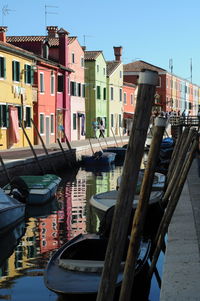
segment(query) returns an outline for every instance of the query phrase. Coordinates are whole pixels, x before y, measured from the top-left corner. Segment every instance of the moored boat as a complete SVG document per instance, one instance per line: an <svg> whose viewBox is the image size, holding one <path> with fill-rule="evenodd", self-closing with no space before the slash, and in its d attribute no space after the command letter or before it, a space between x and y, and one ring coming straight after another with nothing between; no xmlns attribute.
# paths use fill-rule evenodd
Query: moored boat
<svg viewBox="0 0 200 301"><path fill-rule="evenodd" d="M58 186L61 180L61 178L56 175L52 174L46 174L44 175L27 175L15 177L3 188L7 195L8 194L14 195L19 198L18 199L27 204L36 205L40 205L45 203L55 197L55 194Z"/></svg>
<svg viewBox="0 0 200 301"><path fill-rule="evenodd" d="M94 155L82 155L82 163L86 166L97 166L108 165L114 163L116 155L116 153L110 152L103 152L99 151L99 152L94 153Z"/></svg>
<svg viewBox="0 0 200 301"><path fill-rule="evenodd" d="M107 240L102 238L98 235L94 234L81 234L64 244L51 258L45 270L44 277L45 284L47 288L58 294L65 296L74 297L78 296L83 298L87 296L96 295L98 291L103 268L107 245ZM135 271L135 279L140 274L147 261L149 254L151 244L150 240L141 239ZM116 283L116 288L120 287L123 277L123 271L125 263L126 253L126 249L122 260Z"/></svg>
<svg viewBox="0 0 200 301"><path fill-rule="evenodd" d="M152 186L152 191L154 191L163 190L165 185L166 177L165 175L161 173L155 172L153 181ZM136 193L139 193L140 191L141 186L144 175L145 170L143 169L142 168L139 172L138 180L137 184ZM117 184L116 188L118 191L120 184L121 180L121 176L119 176L117 180Z"/></svg>
<svg viewBox="0 0 200 301"><path fill-rule="evenodd" d="M5 194L5 192L0 187L0 235L2 235L6 232L12 228L25 218L25 205L14 198Z"/></svg>
<svg viewBox="0 0 200 301"><path fill-rule="evenodd" d="M126 148L120 147L108 147L105 149L103 149L103 152L111 152L116 153L115 161L124 161L126 152Z"/></svg>

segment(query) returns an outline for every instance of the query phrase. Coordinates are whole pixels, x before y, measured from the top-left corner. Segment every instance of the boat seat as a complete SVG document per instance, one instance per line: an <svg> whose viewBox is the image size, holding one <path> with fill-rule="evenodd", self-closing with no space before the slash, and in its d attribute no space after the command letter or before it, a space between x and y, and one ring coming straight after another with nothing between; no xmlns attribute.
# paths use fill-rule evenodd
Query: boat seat
<svg viewBox="0 0 200 301"><path fill-rule="evenodd" d="M59 262L59 266L65 269L73 271L86 272L97 273L101 273L103 269L104 265L104 261L86 260L65 259L64 259L60 259ZM119 269L123 269L125 264L125 262L122 262L121 264L121 268Z"/></svg>

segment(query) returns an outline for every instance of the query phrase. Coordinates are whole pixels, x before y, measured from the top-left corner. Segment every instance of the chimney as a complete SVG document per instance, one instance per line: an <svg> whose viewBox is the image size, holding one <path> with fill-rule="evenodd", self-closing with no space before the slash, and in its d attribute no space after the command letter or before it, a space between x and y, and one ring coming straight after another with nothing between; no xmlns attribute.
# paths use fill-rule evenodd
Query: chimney
<svg viewBox="0 0 200 301"><path fill-rule="evenodd" d="M48 33L48 37L50 38L54 38L57 37L58 27L59 26L47 26L46 29Z"/></svg>
<svg viewBox="0 0 200 301"><path fill-rule="evenodd" d="M82 46L82 50L85 51L86 51L86 46Z"/></svg>
<svg viewBox="0 0 200 301"><path fill-rule="evenodd" d="M0 41L5 42L6 42L6 36L7 26L0 26Z"/></svg>
<svg viewBox="0 0 200 301"><path fill-rule="evenodd" d="M69 32L68 32L62 28L60 28L59 32L58 30L59 42L59 63L67 67L68 65L68 38Z"/></svg>
<svg viewBox="0 0 200 301"><path fill-rule="evenodd" d="M114 48L115 61L121 62L122 50L122 46L116 47L114 45L113 49Z"/></svg>

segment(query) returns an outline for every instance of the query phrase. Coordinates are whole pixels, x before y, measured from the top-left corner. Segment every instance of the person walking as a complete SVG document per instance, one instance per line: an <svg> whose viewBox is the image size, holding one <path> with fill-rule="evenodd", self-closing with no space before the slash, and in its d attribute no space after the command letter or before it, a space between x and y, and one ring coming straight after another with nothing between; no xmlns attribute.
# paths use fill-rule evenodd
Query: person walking
<svg viewBox="0 0 200 301"><path fill-rule="evenodd" d="M105 129L102 121L100 121L99 128L100 133L99 134L99 138L102 137L104 138L104 135Z"/></svg>

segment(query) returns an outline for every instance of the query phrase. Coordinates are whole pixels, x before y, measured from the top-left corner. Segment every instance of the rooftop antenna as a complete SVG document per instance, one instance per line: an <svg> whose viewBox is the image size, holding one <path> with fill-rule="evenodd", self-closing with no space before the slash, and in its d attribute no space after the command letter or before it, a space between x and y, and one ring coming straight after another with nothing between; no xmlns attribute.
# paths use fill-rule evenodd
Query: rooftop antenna
<svg viewBox="0 0 200 301"><path fill-rule="evenodd" d="M85 45L86 43L86 37L93 37L90 35L83 35L84 43L83 41L83 46L87 46Z"/></svg>
<svg viewBox="0 0 200 301"><path fill-rule="evenodd" d="M171 73L173 73L173 59L171 57L169 60L169 68Z"/></svg>
<svg viewBox="0 0 200 301"><path fill-rule="evenodd" d="M190 60L190 78L192 84L192 57Z"/></svg>
<svg viewBox="0 0 200 301"><path fill-rule="evenodd" d="M51 11L53 12L49 11L48 12L48 8L58 8L58 6L46 5L45 3L45 29L47 25L47 14L58 14L58 13Z"/></svg>
<svg viewBox="0 0 200 301"><path fill-rule="evenodd" d="M2 25L4 25L4 17L9 14L10 11L16 11L11 9L10 8L9 10L8 5L4 5L2 8Z"/></svg>

